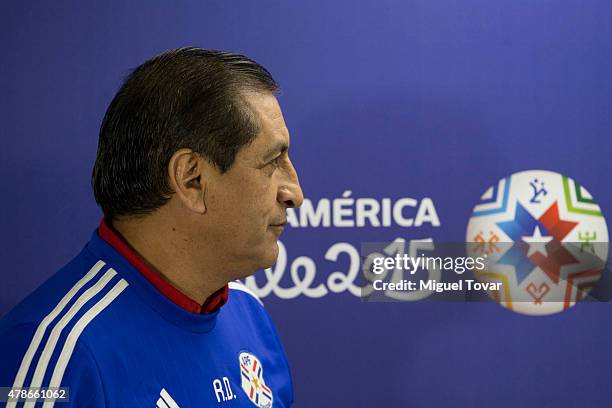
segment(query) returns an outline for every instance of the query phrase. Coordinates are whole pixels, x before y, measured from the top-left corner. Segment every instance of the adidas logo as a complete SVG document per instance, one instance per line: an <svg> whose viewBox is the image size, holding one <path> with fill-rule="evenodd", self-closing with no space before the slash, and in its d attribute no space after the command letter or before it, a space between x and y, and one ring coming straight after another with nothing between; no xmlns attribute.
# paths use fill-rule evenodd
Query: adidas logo
<svg viewBox="0 0 612 408"><path fill-rule="evenodd" d="M158 408L180 408L179 406L164 388L160 391L160 397L157 401L156 406Z"/></svg>

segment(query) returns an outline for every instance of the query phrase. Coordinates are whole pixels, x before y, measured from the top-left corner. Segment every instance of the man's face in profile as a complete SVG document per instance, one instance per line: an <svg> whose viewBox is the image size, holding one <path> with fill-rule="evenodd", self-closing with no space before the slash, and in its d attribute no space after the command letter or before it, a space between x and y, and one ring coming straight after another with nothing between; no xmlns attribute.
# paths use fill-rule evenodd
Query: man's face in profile
<svg viewBox="0 0 612 408"><path fill-rule="evenodd" d="M269 93L249 93L244 97L259 122L260 132L252 142L240 149L231 168L225 173L215 175L206 194L207 210L211 221L209 225L214 231L210 231L211 237L219 237L216 244L222 253L230 255L235 263L252 265L256 269L269 267L275 262L278 255L278 241L287 219L286 212L287 207L300 207L303 197L297 174L288 156L289 134L280 107L275 97Z"/></svg>

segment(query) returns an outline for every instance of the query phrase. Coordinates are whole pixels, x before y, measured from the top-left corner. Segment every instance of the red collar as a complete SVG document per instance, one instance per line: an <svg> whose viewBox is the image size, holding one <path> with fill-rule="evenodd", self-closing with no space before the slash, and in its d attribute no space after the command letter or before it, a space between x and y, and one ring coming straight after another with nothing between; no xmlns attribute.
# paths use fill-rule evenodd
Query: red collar
<svg viewBox="0 0 612 408"><path fill-rule="evenodd" d="M103 218L97 231L100 237L110 245L125 258L133 266L154 286L171 301L180 307L192 313L201 314L212 313L220 309L228 300L229 289L227 285L212 294L202 305L189 297L167 282L157 273L132 249L128 245L119 234L111 228Z"/></svg>

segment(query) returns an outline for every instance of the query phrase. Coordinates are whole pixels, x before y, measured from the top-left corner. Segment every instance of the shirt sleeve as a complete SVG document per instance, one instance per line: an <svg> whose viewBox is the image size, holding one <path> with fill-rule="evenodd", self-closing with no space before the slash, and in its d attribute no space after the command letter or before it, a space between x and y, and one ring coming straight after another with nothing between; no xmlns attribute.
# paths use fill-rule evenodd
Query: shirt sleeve
<svg viewBox="0 0 612 408"><path fill-rule="evenodd" d="M46 336L37 335L36 330L38 326L33 324L23 324L9 328L3 327L0 331L0 382L0 387L19 388L25 388L29 387L40 356L46 340ZM53 405L49 399L44 408L57 407L67 408L78 407L88 407L97 408L106 406L103 386L96 361L86 345L77 342L72 354L68 361L61 379L60 387L67 388L69 402L57 402ZM58 363L54 355L50 360L43 378L42 387L48 387L51 376ZM8 408L17 406L7 401L6 405L0 404L0 406ZM43 400L36 402L35 407L43 407ZM2 400L6 401L7 394L3 396Z"/></svg>

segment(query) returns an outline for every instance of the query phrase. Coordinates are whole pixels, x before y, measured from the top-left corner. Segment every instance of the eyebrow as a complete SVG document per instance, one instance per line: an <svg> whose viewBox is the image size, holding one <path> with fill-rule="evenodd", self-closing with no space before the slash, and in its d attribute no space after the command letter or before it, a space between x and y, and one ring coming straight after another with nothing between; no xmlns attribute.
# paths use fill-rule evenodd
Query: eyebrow
<svg viewBox="0 0 612 408"><path fill-rule="evenodd" d="M275 156L280 153L286 152L289 148L288 144L284 142L280 142L275 146L271 149L266 152L264 156L264 161L271 159Z"/></svg>

